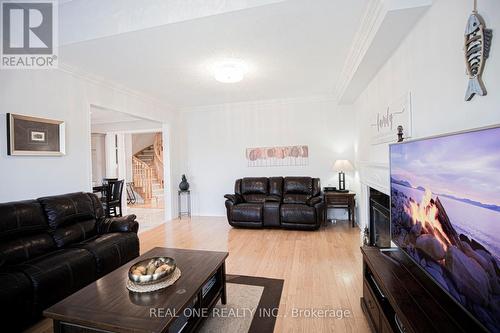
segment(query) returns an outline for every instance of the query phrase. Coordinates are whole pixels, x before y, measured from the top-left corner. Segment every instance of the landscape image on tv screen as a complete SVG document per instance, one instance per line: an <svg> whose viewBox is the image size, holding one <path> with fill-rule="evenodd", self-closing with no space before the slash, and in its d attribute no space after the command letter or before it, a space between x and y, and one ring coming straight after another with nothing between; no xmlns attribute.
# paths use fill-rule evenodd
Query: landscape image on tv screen
<svg viewBox="0 0 500 333"><path fill-rule="evenodd" d="M429 274L437 283L491 332L500 332L500 127L391 145L390 150L391 180L391 230L392 240Z"/></svg>

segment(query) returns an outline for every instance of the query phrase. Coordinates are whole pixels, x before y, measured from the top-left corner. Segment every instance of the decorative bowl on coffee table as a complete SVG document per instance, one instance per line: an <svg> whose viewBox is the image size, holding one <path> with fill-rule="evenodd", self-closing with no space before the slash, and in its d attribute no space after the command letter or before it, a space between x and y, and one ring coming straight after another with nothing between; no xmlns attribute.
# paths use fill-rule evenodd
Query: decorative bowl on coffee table
<svg viewBox="0 0 500 333"><path fill-rule="evenodd" d="M137 262L131 266L128 272L129 279L133 282L137 284L150 284L158 282L168 277L175 271L176 267L176 263L174 259L170 257L154 257L148 259Z"/></svg>

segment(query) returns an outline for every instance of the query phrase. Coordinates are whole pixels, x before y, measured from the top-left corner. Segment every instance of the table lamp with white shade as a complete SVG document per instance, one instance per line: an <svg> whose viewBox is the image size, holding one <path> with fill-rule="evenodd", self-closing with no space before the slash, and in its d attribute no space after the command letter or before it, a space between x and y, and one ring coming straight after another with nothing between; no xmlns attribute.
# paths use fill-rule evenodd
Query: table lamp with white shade
<svg viewBox="0 0 500 333"><path fill-rule="evenodd" d="M339 185L338 192L347 192L349 191L345 189L345 172L355 171L354 170L354 168L352 164L349 160L336 160L333 167L334 171L339 172Z"/></svg>

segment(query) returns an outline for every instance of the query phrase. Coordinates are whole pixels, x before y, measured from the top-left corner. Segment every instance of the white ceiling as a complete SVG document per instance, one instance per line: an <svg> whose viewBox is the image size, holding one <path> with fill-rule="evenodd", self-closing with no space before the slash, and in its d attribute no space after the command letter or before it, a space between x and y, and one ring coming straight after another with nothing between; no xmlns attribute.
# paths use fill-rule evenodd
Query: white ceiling
<svg viewBox="0 0 500 333"><path fill-rule="evenodd" d="M59 0L59 45L64 45L136 31L168 24L221 14L280 2L288 0L149 0L145 1L131 0Z"/></svg>
<svg viewBox="0 0 500 333"><path fill-rule="evenodd" d="M333 94L354 35L359 25L368 0L341 1L337 0L290 0L284 2L201 18L69 45L60 49L60 61L74 67L160 99L167 103L181 108L243 101L312 96ZM208 68L211 63L225 57L234 57L244 59L250 67L250 72L242 82L234 84L225 84L215 81Z"/></svg>

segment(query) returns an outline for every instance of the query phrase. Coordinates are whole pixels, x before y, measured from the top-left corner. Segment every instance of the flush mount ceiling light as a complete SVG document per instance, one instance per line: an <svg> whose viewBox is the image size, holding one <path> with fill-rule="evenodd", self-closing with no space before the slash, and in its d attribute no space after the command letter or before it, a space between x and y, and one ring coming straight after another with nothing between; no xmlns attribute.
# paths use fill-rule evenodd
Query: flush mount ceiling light
<svg viewBox="0 0 500 333"><path fill-rule="evenodd" d="M225 83L234 83L242 81L244 77L248 70L247 64L241 60L232 58L228 58L213 65L213 73L215 78L218 82Z"/></svg>

